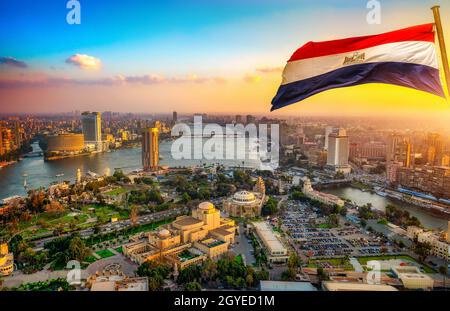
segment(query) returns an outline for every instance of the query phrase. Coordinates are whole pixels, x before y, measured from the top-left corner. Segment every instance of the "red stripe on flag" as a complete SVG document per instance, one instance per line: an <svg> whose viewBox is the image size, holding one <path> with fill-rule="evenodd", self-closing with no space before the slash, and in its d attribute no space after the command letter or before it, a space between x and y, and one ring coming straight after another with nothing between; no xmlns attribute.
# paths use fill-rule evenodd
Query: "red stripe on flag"
<svg viewBox="0 0 450 311"><path fill-rule="evenodd" d="M297 50L290 58L289 62L304 59L343 53L359 50L385 44L406 41L420 41L435 42L433 24L425 24L376 35L356 37L329 41L317 42L308 42Z"/></svg>

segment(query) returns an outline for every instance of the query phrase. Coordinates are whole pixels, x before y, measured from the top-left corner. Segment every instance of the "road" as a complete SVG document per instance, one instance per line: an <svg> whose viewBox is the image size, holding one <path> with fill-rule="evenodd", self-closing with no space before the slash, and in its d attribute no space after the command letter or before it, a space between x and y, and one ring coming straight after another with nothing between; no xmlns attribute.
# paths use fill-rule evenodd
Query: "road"
<svg viewBox="0 0 450 311"><path fill-rule="evenodd" d="M158 212L150 214L139 216L137 221L137 225L143 225L162 220L166 218L176 217L188 211L185 209L173 209L175 210L170 210ZM130 218L125 220L117 221L118 222L104 224L99 226L100 230L100 233L104 233L113 232L119 230L125 229L132 226ZM33 249L36 251L41 250L45 244L57 238L62 237L68 236L74 232L72 232L56 236L49 237L42 239L33 241L34 245ZM75 231L83 237L88 237L95 233L93 228L89 228L81 231Z"/></svg>
<svg viewBox="0 0 450 311"><path fill-rule="evenodd" d="M238 229L239 234L235 237L236 242L233 248L233 250L236 254L237 255L242 255L244 262L244 264L249 265L251 265L256 262L256 260L252 252L253 252L253 247L250 242L245 235L244 232L243 224L239 224Z"/></svg>

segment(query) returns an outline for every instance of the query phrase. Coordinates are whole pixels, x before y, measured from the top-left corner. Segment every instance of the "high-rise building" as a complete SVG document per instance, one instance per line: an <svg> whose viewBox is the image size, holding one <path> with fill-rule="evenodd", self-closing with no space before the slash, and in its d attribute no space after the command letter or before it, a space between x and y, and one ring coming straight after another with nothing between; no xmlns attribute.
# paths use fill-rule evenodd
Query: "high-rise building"
<svg viewBox="0 0 450 311"><path fill-rule="evenodd" d="M174 111L173 112L172 120L174 124L178 121L177 113L178 112Z"/></svg>
<svg viewBox="0 0 450 311"><path fill-rule="evenodd" d="M386 154L386 158L387 162L386 167L386 175L389 182L393 183L397 182L397 174L398 168L403 167L410 168L414 163L413 159L412 146L408 139L401 135L393 133L389 136L387 145Z"/></svg>
<svg viewBox="0 0 450 311"><path fill-rule="evenodd" d="M236 115L235 118L235 123L238 124L242 124L242 115Z"/></svg>
<svg viewBox="0 0 450 311"><path fill-rule="evenodd" d="M86 143L93 143L101 146L102 137L101 126L101 114L98 112L82 112L82 128L84 139Z"/></svg>
<svg viewBox="0 0 450 311"><path fill-rule="evenodd" d="M337 129L334 128L330 126L329 126L325 128L325 137L324 150L328 150L329 142L329 135L337 130Z"/></svg>
<svg viewBox="0 0 450 311"><path fill-rule="evenodd" d="M142 162L144 170L154 170L158 168L159 157L158 134L158 129L154 127L152 128L148 128L143 131L142 140Z"/></svg>
<svg viewBox="0 0 450 311"><path fill-rule="evenodd" d="M340 171L344 173L350 173L351 169L348 162L349 156L349 139L346 133L346 129L339 129L335 132L331 133L328 137L328 144L327 165L334 168L336 172Z"/></svg>
<svg viewBox="0 0 450 311"><path fill-rule="evenodd" d="M1 126L0 127L0 155L1 157L4 153L3 142L3 130Z"/></svg>
<svg viewBox="0 0 450 311"><path fill-rule="evenodd" d="M21 129L19 121L15 121L14 124L14 149L18 149L21 147L22 143L22 136Z"/></svg>
<svg viewBox="0 0 450 311"><path fill-rule="evenodd" d="M247 115L246 118L246 122L247 124L251 124L255 123L256 119L253 115Z"/></svg>
<svg viewBox="0 0 450 311"><path fill-rule="evenodd" d="M426 142L427 147L426 154L427 158L427 162L429 165L433 165L437 166L441 165L442 157L444 156L443 151L444 153L444 144L441 135L440 135L436 133L429 133L427 139L427 144Z"/></svg>
<svg viewBox="0 0 450 311"><path fill-rule="evenodd" d="M76 174L76 183L79 184L81 183L81 179L82 175L81 177L81 172L80 168L78 168Z"/></svg>

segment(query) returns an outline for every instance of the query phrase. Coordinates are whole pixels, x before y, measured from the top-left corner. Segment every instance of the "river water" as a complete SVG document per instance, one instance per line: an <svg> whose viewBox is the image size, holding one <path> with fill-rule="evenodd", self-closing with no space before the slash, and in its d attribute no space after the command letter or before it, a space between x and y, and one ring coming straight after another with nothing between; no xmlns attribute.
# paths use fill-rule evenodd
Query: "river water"
<svg viewBox="0 0 450 311"><path fill-rule="evenodd" d="M141 148L132 148L128 149L121 149L113 151L51 161L44 161L43 157L25 158L17 163L11 165L0 169L0 199L16 195L22 195L27 194L24 185L25 178L29 190L41 187L46 187L54 182L68 181L75 182L76 174L78 167L84 175L89 171L100 174L105 174L108 170L112 174L115 168L119 168L126 172L130 172L138 169L142 169L141 156ZM256 160L250 159L249 152L245 152L246 161L238 159L209 160L199 160L173 159L171 151L172 142L161 142L159 145L160 161L160 165L167 165L173 167L220 163L225 166L241 166L258 167L260 162ZM37 144L32 144L33 151L37 151L41 150ZM56 175L64 175L57 177Z"/></svg>
<svg viewBox="0 0 450 311"><path fill-rule="evenodd" d="M104 175L108 169L113 174L115 167L127 172L142 168L141 159L141 148L132 148L130 149L122 149L109 152L45 162L42 157L30 158L25 158L21 161L12 165L0 169L0 199L15 195L25 195L26 191L23 185L26 178L28 189L45 187L54 182L68 181L75 182L76 172L79 167L84 174L90 171ZM386 205L391 204L408 211L419 219L425 227L447 229L447 220L428 213L410 204L366 192L350 187L341 187L322 190L353 201L359 205L371 203L375 209L384 210ZM248 159L248 153L246 153L247 160L219 160L204 161L196 160L176 160L171 157L171 142L161 142L159 148L161 159L159 164L171 166L187 166L216 163L218 162L226 166L245 166L258 167L259 161ZM40 150L38 144L33 144L33 151ZM59 177L55 175L65 174Z"/></svg>
<svg viewBox="0 0 450 311"><path fill-rule="evenodd" d="M322 189L321 191L333 194L343 198L348 199L359 205L364 205L368 203L371 203L374 209L385 211L385 207L390 204L396 206L400 209L408 211L412 216L416 216L426 228L440 229L445 230L447 229L447 218L431 214L428 212L423 210L419 207L417 207L408 203L386 197L381 196L377 194L363 191L359 189L347 186L343 187Z"/></svg>

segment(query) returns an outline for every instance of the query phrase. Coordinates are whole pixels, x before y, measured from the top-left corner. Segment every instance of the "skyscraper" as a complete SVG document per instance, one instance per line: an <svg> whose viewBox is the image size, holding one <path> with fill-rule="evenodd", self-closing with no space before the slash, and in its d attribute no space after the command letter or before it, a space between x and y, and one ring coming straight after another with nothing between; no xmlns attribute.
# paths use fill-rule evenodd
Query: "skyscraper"
<svg viewBox="0 0 450 311"><path fill-rule="evenodd" d="M436 133L429 133L427 139L427 148L426 152L427 158L427 163L430 165L435 166L433 165L438 166L441 164L442 158L445 155L443 154L444 148L444 144L442 139L440 135Z"/></svg>
<svg viewBox="0 0 450 311"><path fill-rule="evenodd" d="M386 160L387 158L386 167L386 174L387 180L391 183L397 183L398 171L400 167L404 167L409 168L413 164L411 160L412 158L412 147L408 139L400 135L393 133L395 134L390 135L388 141L387 145Z"/></svg>
<svg viewBox="0 0 450 311"><path fill-rule="evenodd" d="M93 142L97 142L101 141L101 114L98 112L83 112L82 115L82 128L85 141Z"/></svg>
<svg viewBox="0 0 450 311"><path fill-rule="evenodd" d="M175 111L173 111L172 123L173 121L174 125L178 120L177 116L177 112Z"/></svg>
<svg viewBox="0 0 450 311"><path fill-rule="evenodd" d="M340 171L344 173L350 173L351 169L348 163L349 155L349 139L346 133L346 129L339 129L335 132L329 134L328 139L328 144L327 165L334 168L336 172Z"/></svg>
<svg viewBox="0 0 450 311"><path fill-rule="evenodd" d="M97 150L101 150L102 146L101 118L101 114L98 112L82 112L82 128L84 139L86 144L95 144L97 149Z"/></svg>
<svg viewBox="0 0 450 311"><path fill-rule="evenodd" d="M242 116L241 115L237 115L236 114L235 119L236 124L242 124Z"/></svg>
<svg viewBox="0 0 450 311"><path fill-rule="evenodd" d="M1 157L4 153L3 142L3 130L1 126L0 127L0 155Z"/></svg>
<svg viewBox="0 0 450 311"><path fill-rule="evenodd" d="M329 142L329 135L335 131L336 131L336 129L330 126L329 126L325 128L325 139L324 150L328 150Z"/></svg>
<svg viewBox="0 0 450 311"><path fill-rule="evenodd" d="M158 133L158 129L154 127L152 128L148 128L143 131L142 140L142 162L144 170L155 170L158 168L159 156Z"/></svg>

